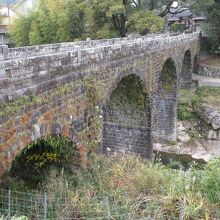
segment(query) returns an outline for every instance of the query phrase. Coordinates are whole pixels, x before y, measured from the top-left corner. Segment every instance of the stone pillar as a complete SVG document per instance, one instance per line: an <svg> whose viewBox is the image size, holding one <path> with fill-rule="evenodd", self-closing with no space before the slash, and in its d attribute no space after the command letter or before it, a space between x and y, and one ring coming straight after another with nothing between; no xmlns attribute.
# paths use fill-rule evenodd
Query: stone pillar
<svg viewBox="0 0 220 220"><path fill-rule="evenodd" d="M2 61L3 61L7 58L8 54L8 46L6 45L0 45L0 81L2 78L5 78L5 70L4 63L1 62ZM5 98L5 94L1 92L0 93L0 100L4 100Z"/></svg>
<svg viewBox="0 0 220 220"><path fill-rule="evenodd" d="M8 46L6 45L0 45L0 61L2 61L6 59L8 55Z"/></svg>

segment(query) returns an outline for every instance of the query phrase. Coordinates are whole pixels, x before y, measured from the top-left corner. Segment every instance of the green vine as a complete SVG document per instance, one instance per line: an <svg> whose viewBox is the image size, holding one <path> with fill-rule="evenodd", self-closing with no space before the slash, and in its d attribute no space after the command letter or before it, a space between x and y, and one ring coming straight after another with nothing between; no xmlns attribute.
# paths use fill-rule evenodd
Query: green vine
<svg viewBox="0 0 220 220"><path fill-rule="evenodd" d="M23 110L23 111L27 108L31 108L31 107L35 108L37 106L48 103L55 98L64 96L75 89L77 85L75 82L74 82L67 85L64 85L48 91L41 94L37 94L33 93L30 95L25 96L21 98L14 100L10 102L0 102L0 117L11 116L17 115L17 114Z"/></svg>
<svg viewBox="0 0 220 220"><path fill-rule="evenodd" d="M99 142L99 137L101 125L101 122L99 116L99 108L97 107L99 102L99 94L97 88L95 84L95 80L92 78L88 78L83 81L83 86L85 94L86 99L87 113L87 120L86 122L87 126L82 132L78 133L78 136L82 145L90 152L91 151L97 147Z"/></svg>

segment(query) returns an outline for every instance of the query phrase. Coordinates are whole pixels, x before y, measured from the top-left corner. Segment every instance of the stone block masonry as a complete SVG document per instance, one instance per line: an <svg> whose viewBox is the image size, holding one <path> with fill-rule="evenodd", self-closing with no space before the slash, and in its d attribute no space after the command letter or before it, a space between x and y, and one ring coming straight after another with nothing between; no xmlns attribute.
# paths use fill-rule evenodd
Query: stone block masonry
<svg viewBox="0 0 220 220"><path fill-rule="evenodd" d="M151 153L151 149L149 148L151 139L150 141L149 137L150 137L149 133L149 129L148 129L144 127L132 127L120 125L112 123L108 123L104 122L105 124L103 134L103 141L105 144L104 149L105 153L107 151L125 153L130 152L141 155L142 156L146 158L148 158Z"/></svg>
<svg viewBox="0 0 220 220"><path fill-rule="evenodd" d="M139 77L143 86L143 92L149 97L150 109L150 133L146 139L145 131L134 127L133 131L129 127L129 135L127 135L128 128L119 128L125 131L121 137L116 137L118 141L115 149L125 146L132 151L137 147L137 152L142 149L146 157L150 157L152 150L152 146L151 142L156 138L163 138L160 133L159 127L153 125L155 116L160 122L160 114L162 106L153 106L157 99L159 83L158 82L164 65L167 59L172 59L175 66L176 94L177 92L181 78L181 71L185 53L190 51L193 63L194 58L199 52L199 36L196 32L192 34L183 34L178 36L160 35L140 37L68 43L8 49L7 46L1 46L0 53L0 173L7 169L16 156L29 144L33 141L44 137L48 135L62 135L69 138L79 145L82 139L78 137L81 132L90 126L89 119L89 104L86 96L85 87L85 81L92 79L95 83L97 98L97 105L102 109L114 90L116 89L119 82L125 77L132 74ZM175 139L176 115L172 113L170 120L166 136ZM173 108L166 104L167 108L166 114L170 114L170 109ZM138 139L132 139L135 135ZM159 121L157 126L162 125ZM97 110L96 114L100 114ZM117 135L117 131L113 134Z"/></svg>
<svg viewBox="0 0 220 220"><path fill-rule="evenodd" d="M203 64L200 64L198 68L198 74L203 76L215 78L220 78L220 67L216 66L207 65Z"/></svg>

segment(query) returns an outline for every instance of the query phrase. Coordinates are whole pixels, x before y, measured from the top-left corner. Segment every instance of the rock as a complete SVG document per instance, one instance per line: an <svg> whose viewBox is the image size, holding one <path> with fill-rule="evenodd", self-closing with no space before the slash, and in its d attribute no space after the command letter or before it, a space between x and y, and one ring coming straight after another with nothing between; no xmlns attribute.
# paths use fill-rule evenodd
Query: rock
<svg viewBox="0 0 220 220"><path fill-rule="evenodd" d="M197 112L199 115L201 119L202 119L213 127L214 130L220 129L220 113L216 110L207 106L203 105L200 109L197 110Z"/></svg>
<svg viewBox="0 0 220 220"><path fill-rule="evenodd" d="M185 132L180 132L178 135L178 140L185 143L186 141L187 143L190 139L190 136Z"/></svg>
<svg viewBox="0 0 220 220"><path fill-rule="evenodd" d="M160 143L154 143L153 146L154 150L159 151L162 149L162 144Z"/></svg>
<svg viewBox="0 0 220 220"><path fill-rule="evenodd" d="M212 140L220 141L220 130L211 130L211 129L207 131L205 137L207 138L205 139Z"/></svg>
<svg viewBox="0 0 220 220"><path fill-rule="evenodd" d="M216 130L220 128L220 114L219 114L215 116L212 121L212 127Z"/></svg>
<svg viewBox="0 0 220 220"><path fill-rule="evenodd" d="M220 68L218 67L208 65L204 64L200 64L198 70L198 74L203 76L216 78L220 78Z"/></svg>
<svg viewBox="0 0 220 220"><path fill-rule="evenodd" d="M187 129L183 126L182 122L178 122L177 127L178 133L182 131L185 131Z"/></svg>
<svg viewBox="0 0 220 220"><path fill-rule="evenodd" d="M220 141L211 140L207 140L203 139L202 142L203 147L211 154L216 157L220 157Z"/></svg>

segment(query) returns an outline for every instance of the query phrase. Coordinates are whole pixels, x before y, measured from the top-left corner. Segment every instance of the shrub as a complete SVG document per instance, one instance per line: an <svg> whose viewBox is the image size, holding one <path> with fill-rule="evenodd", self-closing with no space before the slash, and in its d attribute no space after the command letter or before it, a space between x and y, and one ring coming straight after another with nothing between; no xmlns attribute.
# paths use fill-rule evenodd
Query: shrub
<svg viewBox="0 0 220 220"><path fill-rule="evenodd" d="M178 114L178 119L182 121L191 121L191 120L196 118L196 114L194 110L194 107L197 103L197 99L192 93L190 90L182 89L179 92L179 100L177 112Z"/></svg>
<svg viewBox="0 0 220 220"><path fill-rule="evenodd" d="M65 180L66 187L65 191L60 191L56 184L48 191L48 186L42 189L46 189L48 194L48 203L53 211L50 213L55 213L58 219L66 217L71 218L75 217L86 219L90 217L92 212L97 218L101 211L98 207L102 207L105 196L108 194L110 211L113 218L118 219L119 213L127 218L128 212L132 219L139 219L145 217L149 214L157 219L166 219L162 217L168 216L174 219L178 219L180 205L183 204L183 219L219 219L220 201L219 195L220 187L220 159L213 160L202 169L199 170L195 169L195 163L188 171L178 170L174 170L165 166L160 163L154 164L150 161L131 155L101 156L91 153L89 156L89 163L86 168L77 170L77 183L74 189L70 187L71 178L70 177ZM62 206L60 198L65 195L65 206Z"/></svg>
<svg viewBox="0 0 220 220"><path fill-rule="evenodd" d="M191 106L189 104L181 103L178 106L178 119L182 121L189 121L193 119L195 115L195 114L192 110Z"/></svg>
<svg viewBox="0 0 220 220"><path fill-rule="evenodd" d="M220 204L220 159L216 159L211 161L205 166L204 170L200 170L194 171L193 175L192 176L196 186L196 189L209 199L210 202Z"/></svg>
<svg viewBox="0 0 220 220"><path fill-rule="evenodd" d="M63 167L67 168L70 161L74 161L77 157L76 147L68 139L61 137L50 136L40 140L38 140L28 146L23 150L21 154L17 156L15 160L13 161L12 166L10 172L11 176L15 177L19 177L26 182L36 186L37 184L42 182L46 180L50 167L53 166L63 168Z"/></svg>

